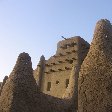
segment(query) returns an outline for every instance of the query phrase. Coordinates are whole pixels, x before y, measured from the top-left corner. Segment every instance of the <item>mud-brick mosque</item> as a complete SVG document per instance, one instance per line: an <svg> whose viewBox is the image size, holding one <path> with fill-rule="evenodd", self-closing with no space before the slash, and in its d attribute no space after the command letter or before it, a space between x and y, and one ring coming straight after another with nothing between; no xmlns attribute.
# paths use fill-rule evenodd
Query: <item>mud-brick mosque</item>
<svg viewBox="0 0 112 112"><path fill-rule="evenodd" d="M31 58L28 53L22 52L18 57L15 65L12 71L9 76L5 76L4 80L0 84L0 112L112 112L112 24L106 19L100 19L96 24L93 37L91 44L90 44L79 36L75 36L70 38L66 38L58 42L57 47L56 53L47 60L46 60L44 56L42 55L36 69L33 71L32 66Z"/></svg>

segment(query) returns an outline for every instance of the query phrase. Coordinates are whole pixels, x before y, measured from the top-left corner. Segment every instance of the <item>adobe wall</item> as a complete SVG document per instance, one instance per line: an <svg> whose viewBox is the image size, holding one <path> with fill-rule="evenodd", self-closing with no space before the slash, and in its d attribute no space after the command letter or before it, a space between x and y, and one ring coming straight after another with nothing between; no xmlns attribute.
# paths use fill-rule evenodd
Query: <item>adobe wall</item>
<svg viewBox="0 0 112 112"><path fill-rule="evenodd" d="M73 66L81 64L85 57L89 49L89 45L85 40L78 36L76 37L68 38L67 40L63 40L59 42L58 42L57 46L57 50L55 55L50 57L45 63L45 71L43 76L42 76L43 78L41 87L41 91L52 96L54 96L60 98L62 97L65 92L66 88L68 87L69 81L70 76L71 72ZM39 67L35 70L35 74L33 75L37 75L38 74L37 72ZM38 76L40 75L36 76L34 77L40 77ZM37 78L36 80L38 80Z"/></svg>
<svg viewBox="0 0 112 112"><path fill-rule="evenodd" d="M69 71L63 71L59 73L59 72L54 73L46 75L46 73L44 79L43 92L56 97L60 97L58 98L62 97L63 93L65 92L66 86L66 79L69 79L70 75L69 75L71 71L72 70L67 70ZM48 82L51 82L51 86L50 91L47 90Z"/></svg>
<svg viewBox="0 0 112 112"><path fill-rule="evenodd" d="M3 87L5 84L8 78L8 76L5 76L2 83L1 82L0 91L0 96L3 88Z"/></svg>
<svg viewBox="0 0 112 112"><path fill-rule="evenodd" d="M0 89L2 85L2 82L0 82Z"/></svg>
<svg viewBox="0 0 112 112"><path fill-rule="evenodd" d="M79 75L78 84L78 112L112 112L112 25L109 21L105 19L101 19L101 20L97 22L94 33L93 39L91 44L90 49L81 67Z"/></svg>

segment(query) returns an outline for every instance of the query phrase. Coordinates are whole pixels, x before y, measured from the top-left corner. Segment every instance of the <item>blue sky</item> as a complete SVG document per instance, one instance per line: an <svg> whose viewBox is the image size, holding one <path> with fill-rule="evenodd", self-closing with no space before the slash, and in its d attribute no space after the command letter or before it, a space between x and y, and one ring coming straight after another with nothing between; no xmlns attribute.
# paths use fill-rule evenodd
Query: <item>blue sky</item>
<svg viewBox="0 0 112 112"><path fill-rule="evenodd" d="M0 81L3 81L2 80L5 75L9 75L13 68L16 62L16 60L18 56L21 52L27 52L32 58L33 68L35 69L41 55L44 54L47 60L51 55L55 53L56 49L56 45L59 40L62 40L61 36L63 35L65 37L80 36L86 40L90 43L92 39L95 25L98 20L102 18L105 18L109 19L112 23L112 0L0 0L0 54Z"/></svg>

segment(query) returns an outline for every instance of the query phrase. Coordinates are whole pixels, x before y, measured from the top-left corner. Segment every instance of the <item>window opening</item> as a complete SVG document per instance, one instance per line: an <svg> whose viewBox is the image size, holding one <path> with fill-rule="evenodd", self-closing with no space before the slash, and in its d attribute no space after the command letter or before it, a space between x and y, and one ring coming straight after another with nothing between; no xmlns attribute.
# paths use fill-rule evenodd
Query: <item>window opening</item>
<svg viewBox="0 0 112 112"><path fill-rule="evenodd" d="M50 91L51 86L51 82L48 82L47 87L47 91Z"/></svg>
<svg viewBox="0 0 112 112"><path fill-rule="evenodd" d="M56 81L56 84L59 84L59 81Z"/></svg>
<svg viewBox="0 0 112 112"><path fill-rule="evenodd" d="M68 87L69 83L69 79L66 79L66 89Z"/></svg>

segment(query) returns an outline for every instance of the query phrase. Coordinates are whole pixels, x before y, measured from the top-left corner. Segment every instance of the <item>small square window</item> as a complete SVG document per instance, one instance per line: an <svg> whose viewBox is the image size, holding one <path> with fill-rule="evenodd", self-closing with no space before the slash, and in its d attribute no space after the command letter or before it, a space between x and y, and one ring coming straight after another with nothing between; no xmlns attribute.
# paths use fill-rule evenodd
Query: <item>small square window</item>
<svg viewBox="0 0 112 112"><path fill-rule="evenodd" d="M56 81L56 84L59 84L59 81Z"/></svg>

